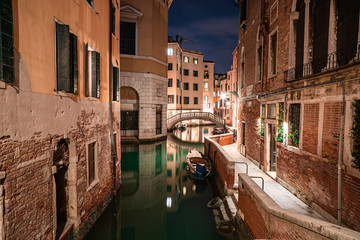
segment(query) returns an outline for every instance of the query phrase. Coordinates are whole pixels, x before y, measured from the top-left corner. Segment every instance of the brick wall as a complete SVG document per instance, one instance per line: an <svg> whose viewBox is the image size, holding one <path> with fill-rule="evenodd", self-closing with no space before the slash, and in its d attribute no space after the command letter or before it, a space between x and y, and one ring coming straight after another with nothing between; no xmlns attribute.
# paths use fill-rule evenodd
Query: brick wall
<svg viewBox="0 0 360 240"><path fill-rule="evenodd" d="M307 123L305 125L304 123L303 136L303 148L304 150L317 155L318 132L319 118L319 103L316 104L305 104L304 107L304 116L303 121Z"/></svg>

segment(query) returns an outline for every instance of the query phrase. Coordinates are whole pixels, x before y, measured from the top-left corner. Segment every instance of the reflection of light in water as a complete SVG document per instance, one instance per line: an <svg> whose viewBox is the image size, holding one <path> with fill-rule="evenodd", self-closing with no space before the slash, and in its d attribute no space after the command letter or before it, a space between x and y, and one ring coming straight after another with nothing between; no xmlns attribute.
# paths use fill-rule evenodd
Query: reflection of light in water
<svg viewBox="0 0 360 240"><path fill-rule="evenodd" d="M196 191L196 185L193 185L192 187L192 191Z"/></svg>
<svg viewBox="0 0 360 240"><path fill-rule="evenodd" d="M172 204L172 198L171 197L167 197L166 204L167 208L171 208Z"/></svg>
<svg viewBox="0 0 360 240"><path fill-rule="evenodd" d="M183 194L185 197L187 190L186 186L185 185L183 188Z"/></svg>

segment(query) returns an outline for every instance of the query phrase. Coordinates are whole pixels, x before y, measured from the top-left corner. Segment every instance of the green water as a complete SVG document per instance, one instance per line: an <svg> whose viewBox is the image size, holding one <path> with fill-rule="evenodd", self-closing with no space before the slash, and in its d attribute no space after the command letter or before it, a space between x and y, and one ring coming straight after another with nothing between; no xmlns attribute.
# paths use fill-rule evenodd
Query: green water
<svg viewBox="0 0 360 240"><path fill-rule="evenodd" d="M194 127L183 133L176 132L168 136L166 141L149 144L143 144L136 146L122 146L122 182L119 196L112 202L91 230L86 238L90 240L96 239L113 240L117 239L128 240L203 240L209 240L226 239L217 233L212 210L206 207L206 203L214 197L212 180L194 184L188 177L188 174L184 168L185 157L190 150L195 148L203 152L203 136L208 134L211 127Z"/></svg>

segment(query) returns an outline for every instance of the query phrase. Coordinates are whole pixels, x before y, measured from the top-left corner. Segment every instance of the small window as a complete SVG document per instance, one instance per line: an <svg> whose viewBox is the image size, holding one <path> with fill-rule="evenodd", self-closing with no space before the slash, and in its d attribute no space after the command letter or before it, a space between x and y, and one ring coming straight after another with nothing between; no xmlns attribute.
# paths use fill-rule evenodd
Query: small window
<svg viewBox="0 0 360 240"><path fill-rule="evenodd" d="M301 105L299 104L290 104L289 115L289 143L290 145L298 147L300 139L299 140L300 134L300 117Z"/></svg>
<svg viewBox="0 0 360 240"><path fill-rule="evenodd" d="M115 67L113 67L113 101L119 101L119 68Z"/></svg>
<svg viewBox="0 0 360 240"><path fill-rule="evenodd" d="M130 22L120 22L120 53L123 54L135 55L136 53L135 48L136 50L135 44L136 46L136 23Z"/></svg>
<svg viewBox="0 0 360 240"><path fill-rule="evenodd" d="M168 104L173 104L174 102L174 95L168 95Z"/></svg>
<svg viewBox="0 0 360 240"><path fill-rule="evenodd" d="M197 70L193 70L193 75L194 77L198 77L198 71Z"/></svg>
<svg viewBox="0 0 360 240"><path fill-rule="evenodd" d="M209 84L206 80L206 82L204 82L204 90L207 91L209 90Z"/></svg>
<svg viewBox="0 0 360 240"><path fill-rule="evenodd" d="M176 53L177 58L179 55L179 50L177 48Z"/></svg>
<svg viewBox="0 0 360 240"><path fill-rule="evenodd" d="M93 97L100 98L100 53L94 51L91 47L86 44L88 51L86 51L86 59L87 59L85 67L86 71L85 78L85 96L90 97L88 96Z"/></svg>
<svg viewBox="0 0 360 240"><path fill-rule="evenodd" d="M185 82L183 84L183 89L185 90L189 90L189 83Z"/></svg>
<svg viewBox="0 0 360 240"><path fill-rule="evenodd" d="M194 97L194 104L198 104L198 97Z"/></svg>
<svg viewBox="0 0 360 240"><path fill-rule="evenodd" d="M198 64L198 58L193 58L193 62L194 64Z"/></svg>
<svg viewBox="0 0 360 240"><path fill-rule="evenodd" d="M189 104L189 97L184 97L184 104Z"/></svg>
<svg viewBox="0 0 360 240"><path fill-rule="evenodd" d="M277 32L276 32L270 36L270 67L271 75L276 75L277 71Z"/></svg>
<svg viewBox="0 0 360 240"><path fill-rule="evenodd" d="M167 177L171 177L172 175L172 170L171 169L167 169Z"/></svg>
<svg viewBox="0 0 360 240"><path fill-rule="evenodd" d="M245 145L245 137L246 127L245 122L242 122L242 145L246 146Z"/></svg>
<svg viewBox="0 0 360 240"><path fill-rule="evenodd" d="M179 70L179 66L177 62L176 67L177 73Z"/></svg>
<svg viewBox="0 0 360 240"><path fill-rule="evenodd" d="M188 56L184 56L184 61L185 63L189 63L189 57Z"/></svg>
<svg viewBox="0 0 360 240"><path fill-rule="evenodd" d="M112 20L111 27L111 31L114 36L116 36L116 8L112 2L111 5L111 22Z"/></svg>
<svg viewBox="0 0 360 240"><path fill-rule="evenodd" d="M173 64L172 63L168 63L168 70L173 70Z"/></svg>
<svg viewBox="0 0 360 240"><path fill-rule="evenodd" d="M181 80L177 79L177 88L180 88L180 81Z"/></svg>
<svg viewBox="0 0 360 240"><path fill-rule="evenodd" d="M168 48L167 50L167 54L170 56L174 55L174 49L172 48Z"/></svg>
<svg viewBox="0 0 360 240"><path fill-rule="evenodd" d="M209 79L209 71L208 70L204 70L204 77L205 79Z"/></svg>
<svg viewBox="0 0 360 240"><path fill-rule="evenodd" d="M87 162L88 168L88 186L90 186L97 178L96 160L97 156L96 146L96 142L93 142L87 145L87 156L88 164Z"/></svg>
<svg viewBox="0 0 360 240"><path fill-rule="evenodd" d="M198 91L198 84L196 83L193 84L193 89L194 91Z"/></svg>
<svg viewBox="0 0 360 240"><path fill-rule="evenodd" d="M168 87L173 87L173 80L174 79L170 78L168 80Z"/></svg>
<svg viewBox="0 0 360 240"><path fill-rule="evenodd" d="M184 69L184 74L185 76L189 76L189 70L188 69Z"/></svg>

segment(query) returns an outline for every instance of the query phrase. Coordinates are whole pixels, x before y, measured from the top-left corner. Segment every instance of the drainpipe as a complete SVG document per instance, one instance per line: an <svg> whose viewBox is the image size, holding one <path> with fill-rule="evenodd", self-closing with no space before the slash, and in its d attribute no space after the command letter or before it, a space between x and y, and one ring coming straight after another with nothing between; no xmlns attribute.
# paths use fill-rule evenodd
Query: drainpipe
<svg viewBox="0 0 360 240"><path fill-rule="evenodd" d="M343 137L344 133L344 123L345 103L345 88L344 83L341 79L341 83L343 94L342 109L341 118L340 137L339 147L338 164L338 169L337 188L337 204L338 202L337 210L338 214L337 215L337 224L341 226L342 210L342 154Z"/></svg>
<svg viewBox="0 0 360 240"><path fill-rule="evenodd" d="M110 135L111 151L113 170L113 191L114 197L116 194L116 163L117 157L115 148L114 144L113 123L112 112L113 114L112 107L112 83L111 79L113 79L112 58L112 18L111 14L112 6L112 0L109 0L109 111L110 131Z"/></svg>

